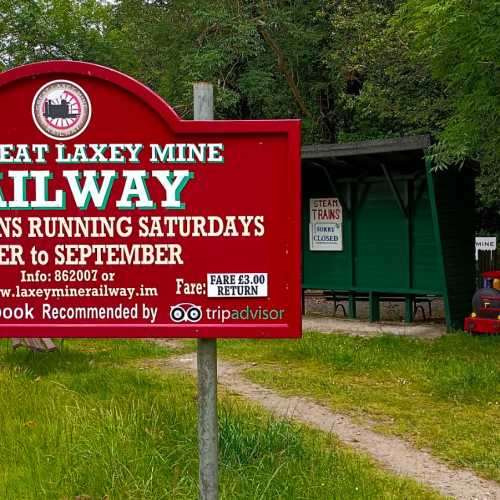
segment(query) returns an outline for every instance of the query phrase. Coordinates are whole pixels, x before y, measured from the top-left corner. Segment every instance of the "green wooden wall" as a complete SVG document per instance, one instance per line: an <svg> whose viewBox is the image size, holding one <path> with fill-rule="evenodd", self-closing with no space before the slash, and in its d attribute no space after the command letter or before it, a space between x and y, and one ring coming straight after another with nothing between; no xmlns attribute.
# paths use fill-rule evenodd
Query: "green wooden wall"
<svg viewBox="0 0 500 500"><path fill-rule="evenodd" d="M421 177L415 179L394 177L394 184L401 197L403 208L399 205L391 186L384 176L356 182L334 177L335 186L345 205L343 213L343 251L309 251L309 199L317 197L337 197L330 187L324 172L320 169L308 168L304 176L303 190L303 288L385 292L390 293L443 294L444 285L433 228L427 183L424 168Z"/></svg>
<svg viewBox="0 0 500 500"><path fill-rule="evenodd" d="M303 168L303 288L343 291L372 292L394 294L437 295L444 298L447 326L453 328L460 328L469 310L474 287L474 260L473 246L474 224L474 179L472 171L453 169L446 172L431 172L430 165L421 161L417 170L394 170L386 176L374 169L367 175L355 177L356 169L315 168L310 164ZM343 207L343 251L309 251L309 199L318 197L335 197L341 199Z"/></svg>

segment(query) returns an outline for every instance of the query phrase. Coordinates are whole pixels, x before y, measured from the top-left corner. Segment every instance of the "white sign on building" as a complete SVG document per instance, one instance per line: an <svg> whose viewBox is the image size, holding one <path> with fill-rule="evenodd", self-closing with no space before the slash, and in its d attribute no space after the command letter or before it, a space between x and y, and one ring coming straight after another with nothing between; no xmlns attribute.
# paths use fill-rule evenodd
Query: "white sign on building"
<svg viewBox="0 0 500 500"><path fill-rule="evenodd" d="M481 251L492 251L496 250L497 246L497 240L496 236L494 237L475 237L475 250L476 260L478 260L478 253L481 249Z"/></svg>
<svg viewBox="0 0 500 500"><path fill-rule="evenodd" d="M342 224L342 207L338 198L310 198L310 222L309 226L310 246L311 251L343 251Z"/></svg>

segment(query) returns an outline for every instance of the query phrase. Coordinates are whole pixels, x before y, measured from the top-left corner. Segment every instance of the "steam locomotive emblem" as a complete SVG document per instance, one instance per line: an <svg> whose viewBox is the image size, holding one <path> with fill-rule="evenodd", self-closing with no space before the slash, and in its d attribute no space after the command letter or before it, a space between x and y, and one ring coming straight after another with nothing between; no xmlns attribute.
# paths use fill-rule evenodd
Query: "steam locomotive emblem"
<svg viewBox="0 0 500 500"><path fill-rule="evenodd" d="M66 140L75 137L84 131L89 122L91 114L91 104L88 96L81 86L66 80L57 80L48 83L41 87L36 94L33 101L32 108L33 119L39 130L49 137L56 139Z"/></svg>

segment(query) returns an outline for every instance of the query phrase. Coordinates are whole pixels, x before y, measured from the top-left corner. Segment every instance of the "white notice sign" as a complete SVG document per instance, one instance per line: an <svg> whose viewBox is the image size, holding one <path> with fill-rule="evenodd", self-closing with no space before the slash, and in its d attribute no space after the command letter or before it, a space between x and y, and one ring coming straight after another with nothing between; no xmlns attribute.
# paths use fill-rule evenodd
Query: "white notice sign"
<svg viewBox="0 0 500 500"><path fill-rule="evenodd" d="M476 261L478 258L478 251L492 251L496 250L497 246L497 240L496 236L494 237L476 237L475 239Z"/></svg>
<svg viewBox="0 0 500 500"><path fill-rule="evenodd" d="M343 251L342 226L342 207L338 198L312 198L310 201L310 223L309 227L310 239L310 251Z"/></svg>

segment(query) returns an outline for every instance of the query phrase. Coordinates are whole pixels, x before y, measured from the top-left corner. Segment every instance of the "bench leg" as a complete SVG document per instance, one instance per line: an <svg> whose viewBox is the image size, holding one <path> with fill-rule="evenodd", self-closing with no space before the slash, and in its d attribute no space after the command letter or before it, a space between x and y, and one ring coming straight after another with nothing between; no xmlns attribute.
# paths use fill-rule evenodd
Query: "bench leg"
<svg viewBox="0 0 500 500"><path fill-rule="evenodd" d="M419 309L421 311L423 320L425 321L426 320L426 316L424 307L421 305L415 304L414 309L414 317L416 317L418 313Z"/></svg>
<svg viewBox="0 0 500 500"><path fill-rule="evenodd" d="M346 310L343 304L339 303L335 303L335 317L337 312L337 311L339 308L342 309L343 313L343 317L346 317Z"/></svg>
<svg viewBox="0 0 500 500"><path fill-rule="evenodd" d="M413 321L413 315L414 311L413 306L413 299L411 296L407 296L406 298L405 296L405 308L404 319L405 323L412 323Z"/></svg>
<svg viewBox="0 0 500 500"><path fill-rule="evenodd" d="M356 309L356 302L354 294L349 296L348 307L348 317L351 319L355 319L357 314Z"/></svg>
<svg viewBox="0 0 500 500"><path fill-rule="evenodd" d="M369 296L369 320L370 322L379 321L380 317L380 305L379 296L375 293L370 291Z"/></svg>

